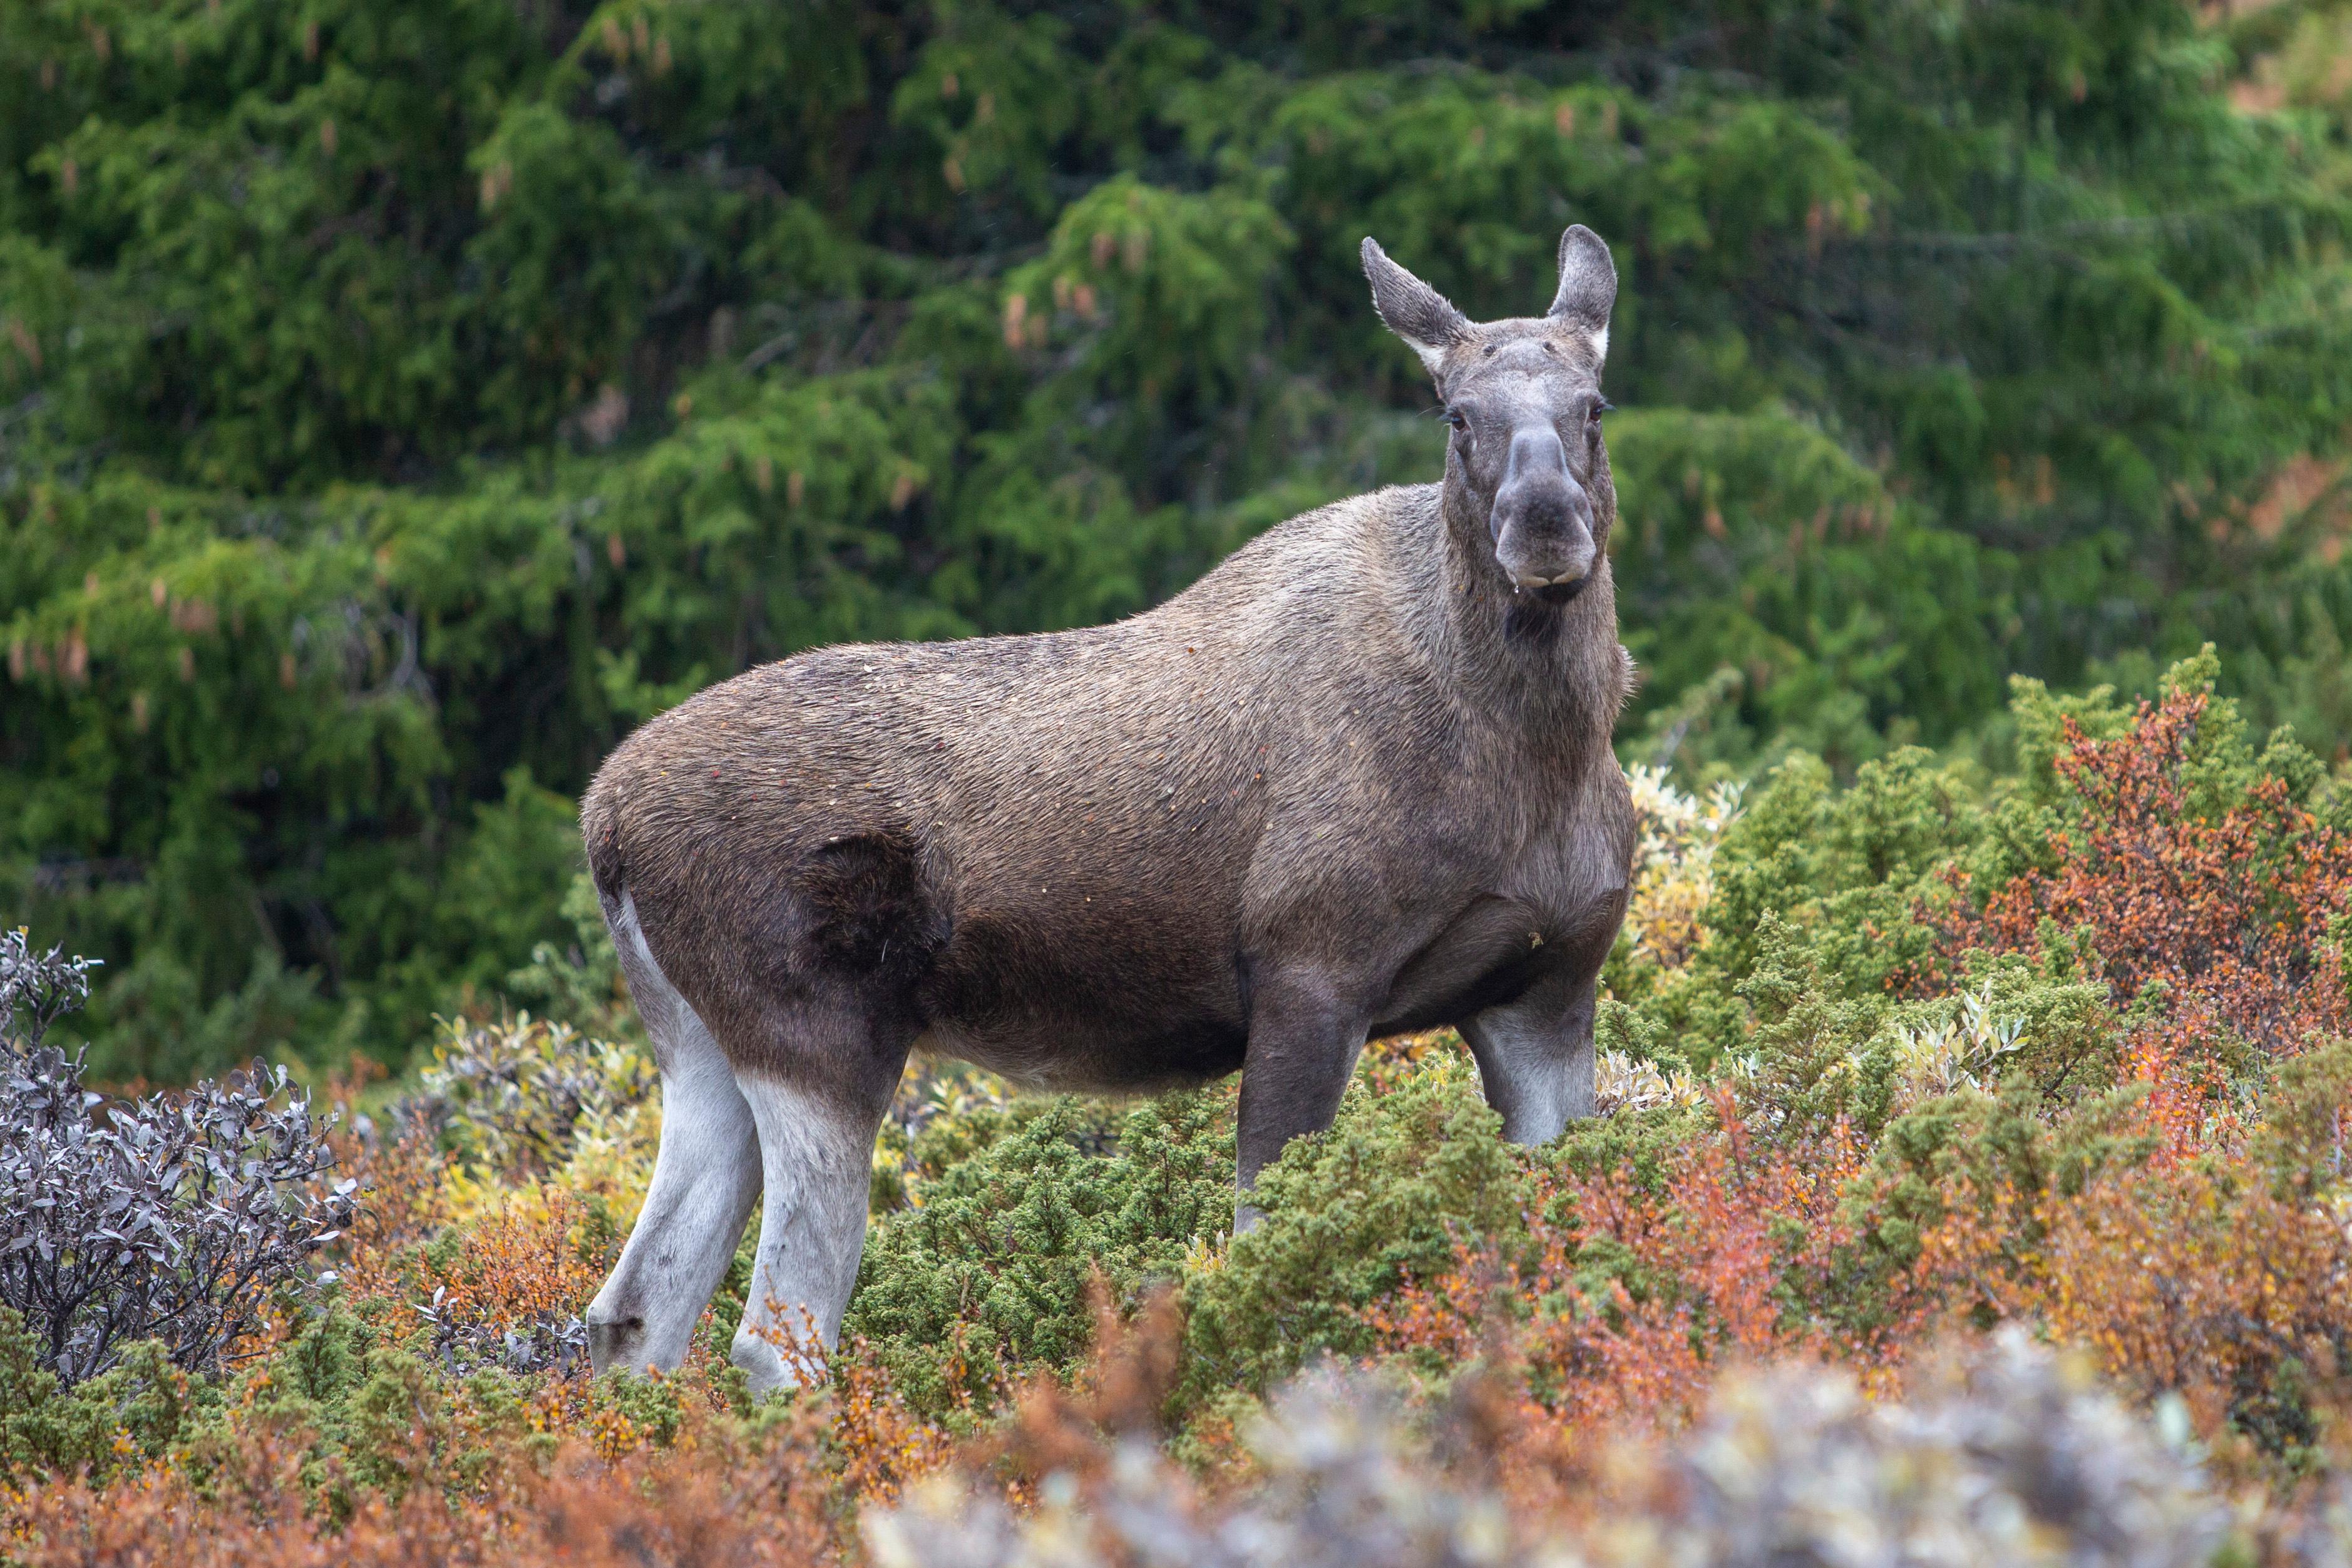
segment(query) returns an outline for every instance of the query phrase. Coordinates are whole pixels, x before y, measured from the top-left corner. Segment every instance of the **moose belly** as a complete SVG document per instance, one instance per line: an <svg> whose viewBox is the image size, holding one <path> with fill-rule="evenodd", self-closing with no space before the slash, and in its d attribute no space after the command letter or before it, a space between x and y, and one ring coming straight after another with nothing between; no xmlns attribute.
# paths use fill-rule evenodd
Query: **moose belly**
<svg viewBox="0 0 2352 1568"><path fill-rule="evenodd" d="M970 1061L1029 1090L1116 1092L1151 1092L1202 1084L1238 1071L1244 1063L1246 1030L1236 1025L1207 1017L1160 1021L1158 1028L1136 1027L1126 1020L1099 1017L1081 1019L1040 1016L993 1019L975 1027L950 1020L936 1021L915 1043L916 1051Z"/></svg>
<svg viewBox="0 0 2352 1568"><path fill-rule="evenodd" d="M1118 930L1096 922L1082 929L982 917L961 920L923 988L924 1031L916 1049L971 1061L1026 1086L1055 1089L1148 1090L1210 1081L1242 1068L1249 1030L1230 946L1210 929ZM1475 900L1407 956L1370 1007L1372 1038L1456 1024L1479 1011L1515 1000L1568 956L1559 921L1517 900L1488 895Z"/></svg>
<svg viewBox="0 0 2352 1568"><path fill-rule="evenodd" d="M1095 912L1086 920L969 915L960 918L921 990L926 1029L917 1048L969 1061L1027 1086L1059 1089L1144 1090L1204 1082L1237 1071L1242 1065L1247 1036L1229 934L1131 905Z"/></svg>

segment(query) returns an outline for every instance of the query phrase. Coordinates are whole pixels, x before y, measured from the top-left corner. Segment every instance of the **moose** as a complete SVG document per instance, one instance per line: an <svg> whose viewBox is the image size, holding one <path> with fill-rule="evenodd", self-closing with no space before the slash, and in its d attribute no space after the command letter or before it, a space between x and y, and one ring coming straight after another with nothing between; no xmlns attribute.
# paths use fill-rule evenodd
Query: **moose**
<svg viewBox="0 0 2352 1568"><path fill-rule="evenodd" d="M1025 1086L1131 1092L1239 1073L1237 1228L1255 1222L1248 1190L1291 1138L1328 1127L1367 1038L1456 1025L1508 1139L1538 1145L1592 1111L1596 978L1622 919L1636 821L1610 736L1633 676L1617 632L1608 542L1616 510L1599 387L1617 279L1606 244L1580 224L1559 241L1558 292L1543 317L1475 323L1366 238L1360 251L1378 314L1434 378L1451 434L1441 484L1382 488L1288 519L1158 608L1105 627L944 643L828 646L748 671L646 722L608 758L583 801L592 878L662 1074L664 1122L644 1208L587 1317L594 1364L674 1367L760 1201L755 1276L730 1355L761 1390L795 1381L777 1340L804 1326L835 1343L864 1249L872 1145L911 1051L962 1058Z"/></svg>

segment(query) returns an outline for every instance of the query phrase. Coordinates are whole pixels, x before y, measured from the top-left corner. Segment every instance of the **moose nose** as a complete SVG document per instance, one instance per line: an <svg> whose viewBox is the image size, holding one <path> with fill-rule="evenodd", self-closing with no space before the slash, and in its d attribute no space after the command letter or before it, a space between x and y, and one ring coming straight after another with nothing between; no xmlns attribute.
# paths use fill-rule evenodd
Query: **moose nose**
<svg viewBox="0 0 2352 1568"><path fill-rule="evenodd" d="M1572 597L1591 571L1595 556L1591 500L1570 468L1565 449L1549 423L1514 433L1503 480L1497 488L1492 518L1497 559L1517 591L1537 592L1555 602Z"/></svg>
<svg viewBox="0 0 2352 1568"><path fill-rule="evenodd" d="M1556 433L1548 424L1514 434L1503 478L1497 489L1495 508L1496 532L1515 523L1538 534L1589 532L1591 517L1591 501L1568 465L1567 455Z"/></svg>

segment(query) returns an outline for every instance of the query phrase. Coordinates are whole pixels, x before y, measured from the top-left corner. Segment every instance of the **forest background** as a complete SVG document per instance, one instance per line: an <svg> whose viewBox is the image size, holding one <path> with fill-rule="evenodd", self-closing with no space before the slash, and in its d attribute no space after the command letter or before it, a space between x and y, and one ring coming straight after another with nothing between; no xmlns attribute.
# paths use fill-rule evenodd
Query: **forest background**
<svg viewBox="0 0 2352 1568"><path fill-rule="evenodd" d="M1062 5L718 0L24 0L0 16L0 910L106 965L84 1015L99 1077L179 1082L254 1052L404 1061L433 1013L495 1006L540 944L570 940L576 791L629 727L708 681L819 643L1038 630L1114 618L1165 598L1258 529L1339 495L1437 476L1444 444L1420 369L1374 320L1354 256L1365 233L1480 318L1538 308L1564 225L1590 223L1612 244L1622 282L1607 381L1624 518L1613 540L1624 634L1645 673L1620 750L1699 786L1809 750L1842 776L1909 741L1994 773L2015 762L2009 675L2150 691L2169 658L2218 643L2221 693L2339 764L2352 741L2346 453L2352 432L2352 19L2341 5L1812 0L1590 4L1073 0Z"/></svg>

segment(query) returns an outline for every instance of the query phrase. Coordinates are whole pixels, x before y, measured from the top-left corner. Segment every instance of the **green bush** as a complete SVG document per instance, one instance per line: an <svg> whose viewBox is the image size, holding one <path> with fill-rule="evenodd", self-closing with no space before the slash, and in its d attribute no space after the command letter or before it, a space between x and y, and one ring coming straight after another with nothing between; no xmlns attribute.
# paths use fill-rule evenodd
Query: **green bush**
<svg viewBox="0 0 2352 1568"><path fill-rule="evenodd" d="M1093 1343L1089 1285L1098 1278L1115 1305L1131 1305L1150 1281L1174 1281L1188 1254L1231 1229L1234 1203L1230 1092L1168 1095L1117 1116L1066 1097L983 1114L991 1125L978 1139L966 1128L942 1125L917 1141L917 1167L938 1172L921 1183L915 1202L873 1225L844 1333L865 1336L901 1392L918 1410L944 1415L964 1398L982 1402L1036 1371L1072 1372Z"/></svg>
<svg viewBox="0 0 2352 1568"><path fill-rule="evenodd" d="M85 1471L97 1481L160 1456L188 1434L201 1409L219 1406L220 1388L173 1364L167 1345L156 1339L130 1344L110 1370L64 1389L49 1366L47 1350L15 1310L0 1306L0 1485L20 1486L43 1473Z"/></svg>
<svg viewBox="0 0 2352 1568"><path fill-rule="evenodd" d="M1261 1394L1317 1354L1353 1355L1370 1347L1374 1335L1360 1311L1413 1278L1433 1278L1454 1265L1457 1247L1475 1248L1523 1231L1524 1186L1518 1157L1501 1137L1499 1118L1485 1103L1465 1054L1413 1074L1391 1092L1374 1093L1361 1077L1349 1089L1331 1131L1293 1143L1258 1178L1252 1198L1265 1216L1252 1230L1234 1239L1223 1257L1187 1275L1187 1354L1177 1397L1180 1407L1199 1405L1232 1389Z"/></svg>

